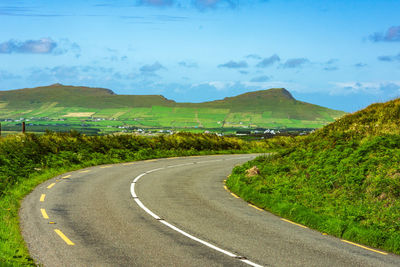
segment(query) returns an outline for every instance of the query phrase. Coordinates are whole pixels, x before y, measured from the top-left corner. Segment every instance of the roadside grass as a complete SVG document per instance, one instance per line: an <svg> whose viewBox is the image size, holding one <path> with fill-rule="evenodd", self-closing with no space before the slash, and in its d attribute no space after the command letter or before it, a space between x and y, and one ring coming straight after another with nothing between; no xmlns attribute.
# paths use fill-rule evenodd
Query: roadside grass
<svg viewBox="0 0 400 267"><path fill-rule="evenodd" d="M185 134L161 136L149 138L130 135L106 136L87 136L74 132L69 133L48 133L42 136L31 134L9 136L0 140L0 266L34 266L35 264L28 251L20 232L18 212L21 200L39 184L49 179L67 172L91 166L167 157L201 155L261 152L265 150L265 144L259 143L251 143L233 138L223 138L212 135L183 133Z"/></svg>
<svg viewBox="0 0 400 267"><path fill-rule="evenodd" d="M62 173L73 170L75 168L67 169L60 169L56 170L48 170L40 174L33 174L27 179L20 182L6 192L0 199L0 266L35 266L34 260L30 257L24 241L20 232L18 211L20 207L20 202L24 197L26 195L30 193L34 187L43 182ZM80 169L77 165L75 169Z"/></svg>
<svg viewBox="0 0 400 267"><path fill-rule="evenodd" d="M278 189L266 186L264 182L258 182L252 181L245 174L245 170L255 166L262 166L259 161L254 161L245 164L241 167L237 167L226 182L227 187L233 192L248 202L282 217L307 226L313 229L341 238L369 246L383 249L390 252L400 254L400 234L398 224L392 224L399 219L399 205L395 205L388 210L380 205L374 205L374 203L360 204L367 201L364 199L352 202L348 201L332 201L332 197L324 196L316 192L315 188L293 184L289 181L281 176L274 178L277 180L282 179L276 186L282 187ZM321 197L318 200L315 196ZM376 207L380 206L381 210Z"/></svg>
<svg viewBox="0 0 400 267"><path fill-rule="evenodd" d="M355 113L347 115L306 137L286 138L274 138L267 141L268 148L280 151L271 157L258 158L234 169L226 184L229 189L247 201L281 216L326 233L348 240L400 254L400 102L400 98L384 103L377 103ZM245 172L254 166L258 166L259 174L249 177Z"/></svg>

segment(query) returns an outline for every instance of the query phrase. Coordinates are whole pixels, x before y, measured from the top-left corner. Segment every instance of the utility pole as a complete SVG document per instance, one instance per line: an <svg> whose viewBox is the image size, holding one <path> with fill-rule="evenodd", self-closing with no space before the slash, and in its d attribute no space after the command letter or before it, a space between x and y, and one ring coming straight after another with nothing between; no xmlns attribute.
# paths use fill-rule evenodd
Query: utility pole
<svg viewBox="0 0 400 267"><path fill-rule="evenodd" d="M25 122L22 122L22 133L25 133L26 128L25 127Z"/></svg>

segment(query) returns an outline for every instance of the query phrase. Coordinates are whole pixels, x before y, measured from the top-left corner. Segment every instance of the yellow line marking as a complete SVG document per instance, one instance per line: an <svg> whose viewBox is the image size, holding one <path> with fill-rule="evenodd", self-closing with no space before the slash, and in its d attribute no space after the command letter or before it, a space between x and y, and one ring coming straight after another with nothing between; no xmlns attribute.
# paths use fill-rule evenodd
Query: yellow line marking
<svg viewBox="0 0 400 267"><path fill-rule="evenodd" d="M111 168L113 166L102 166L99 168Z"/></svg>
<svg viewBox="0 0 400 267"><path fill-rule="evenodd" d="M51 184L47 187L47 189L51 189L56 183L53 183Z"/></svg>
<svg viewBox="0 0 400 267"><path fill-rule="evenodd" d="M233 193L230 194L236 198L240 198L240 197Z"/></svg>
<svg viewBox="0 0 400 267"><path fill-rule="evenodd" d="M341 241L355 246L371 251L381 254L386 255L388 255L388 253L384 252L369 248L365 246L355 243L345 240L342 239Z"/></svg>
<svg viewBox="0 0 400 267"><path fill-rule="evenodd" d="M309 228L305 226L291 221L283 218L280 219L282 220L289 223L299 226L303 228Z"/></svg>
<svg viewBox="0 0 400 267"><path fill-rule="evenodd" d="M326 233L322 233L322 235L329 235Z"/></svg>
<svg viewBox="0 0 400 267"><path fill-rule="evenodd" d="M40 202L44 202L46 195L45 194L41 194L40 201Z"/></svg>
<svg viewBox="0 0 400 267"><path fill-rule="evenodd" d="M263 209L261 209L255 206L256 205L248 204L249 206L261 211L263 211Z"/></svg>
<svg viewBox="0 0 400 267"><path fill-rule="evenodd" d="M71 177L73 175L65 175L67 176L63 176L62 179L65 179Z"/></svg>
<svg viewBox="0 0 400 267"><path fill-rule="evenodd" d="M178 157L170 157L167 159L176 159L180 157Z"/></svg>
<svg viewBox="0 0 400 267"><path fill-rule="evenodd" d="M226 185L224 185L224 189L228 191L228 187L227 189Z"/></svg>
<svg viewBox="0 0 400 267"><path fill-rule="evenodd" d="M90 170L82 170L84 171L80 171L80 173L86 173L92 171Z"/></svg>
<svg viewBox="0 0 400 267"><path fill-rule="evenodd" d="M59 229L55 229L54 231L69 245L75 245L71 240L62 233Z"/></svg>
<svg viewBox="0 0 400 267"><path fill-rule="evenodd" d="M154 162L158 160L156 159L152 159L148 160L145 160L145 162Z"/></svg>
<svg viewBox="0 0 400 267"><path fill-rule="evenodd" d="M49 216L48 216L46 211L44 210L46 209L41 209L41 212L44 219L49 219Z"/></svg>
<svg viewBox="0 0 400 267"><path fill-rule="evenodd" d="M123 164L124 166L136 164L134 163L125 163Z"/></svg>

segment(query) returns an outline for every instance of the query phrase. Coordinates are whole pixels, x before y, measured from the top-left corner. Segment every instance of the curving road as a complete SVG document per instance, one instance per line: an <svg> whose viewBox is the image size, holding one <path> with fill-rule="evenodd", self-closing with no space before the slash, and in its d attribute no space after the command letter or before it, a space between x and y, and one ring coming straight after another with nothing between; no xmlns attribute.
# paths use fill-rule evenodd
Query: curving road
<svg viewBox="0 0 400 267"><path fill-rule="evenodd" d="M259 210L233 195L224 188L223 181L235 165L249 160L256 155L225 155L164 159L94 167L61 175L40 185L24 199L20 212L22 232L32 256L38 263L49 266L260 266L400 266L400 257L345 242L284 220L267 212Z"/></svg>

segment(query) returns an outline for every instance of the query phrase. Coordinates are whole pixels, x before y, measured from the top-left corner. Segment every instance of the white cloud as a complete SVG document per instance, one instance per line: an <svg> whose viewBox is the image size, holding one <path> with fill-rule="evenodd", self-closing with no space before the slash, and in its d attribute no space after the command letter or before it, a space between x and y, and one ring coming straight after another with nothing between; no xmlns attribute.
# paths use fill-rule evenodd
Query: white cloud
<svg viewBox="0 0 400 267"><path fill-rule="evenodd" d="M379 95L396 96L400 94L400 81L395 81L373 82L357 82L351 81L349 82L337 82L333 83L335 86L330 92L331 95L340 95L359 94L359 93L371 95Z"/></svg>
<svg viewBox="0 0 400 267"><path fill-rule="evenodd" d="M208 81L210 82L206 82L196 83L191 85L192 89L194 87L202 86L203 85L207 85L213 87L217 90L220 91L225 90L231 87L235 84L235 82L229 81Z"/></svg>

